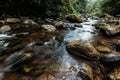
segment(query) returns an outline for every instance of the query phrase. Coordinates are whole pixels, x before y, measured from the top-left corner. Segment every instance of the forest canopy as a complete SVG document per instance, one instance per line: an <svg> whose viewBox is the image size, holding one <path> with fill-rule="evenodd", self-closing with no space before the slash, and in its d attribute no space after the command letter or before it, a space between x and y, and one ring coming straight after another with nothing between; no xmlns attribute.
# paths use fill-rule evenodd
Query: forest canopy
<svg viewBox="0 0 120 80"><path fill-rule="evenodd" d="M68 14L76 13L81 14L87 14L85 13L91 14L100 15L104 13L107 13L111 15L119 15L120 13L120 0L18 0L20 1L16 0L0 0L0 15L7 14L21 16L19 15L24 16L29 16L27 15L37 16L62 16Z"/></svg>
<svg viewBox="0 0 120 80"><path fill-rule="evenodd" d="M1 14L5 13L14 14L29 15L27 14L32 15L30 14L35 15L40 15L45 16L43 15L52 16L59 16L70 13L85 13L85 10L87 2L86 0L18 0L20 1L16 0L0 0L0 9L1 13L0 11ZM4 5L1 5L2 4Z"/></svg>

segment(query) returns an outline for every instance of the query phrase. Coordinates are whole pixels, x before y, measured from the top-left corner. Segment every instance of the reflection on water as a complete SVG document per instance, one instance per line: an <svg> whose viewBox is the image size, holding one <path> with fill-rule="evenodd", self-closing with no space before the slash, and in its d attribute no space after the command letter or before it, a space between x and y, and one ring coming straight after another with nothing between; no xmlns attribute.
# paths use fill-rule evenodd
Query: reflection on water
<svg viewBox="0 0 120 80"><path fill-rule="evenodd" d="M91 25L94 24L98 21L97 20L93 20L89 19L88 22L84 22L80 24L84 27L80 28L78 26L75 30L65 31L64 33L65 41L79 40L81 40L88 41L93 39L96 34L93 34L94 31L95 33L95 28Z"/></svg>

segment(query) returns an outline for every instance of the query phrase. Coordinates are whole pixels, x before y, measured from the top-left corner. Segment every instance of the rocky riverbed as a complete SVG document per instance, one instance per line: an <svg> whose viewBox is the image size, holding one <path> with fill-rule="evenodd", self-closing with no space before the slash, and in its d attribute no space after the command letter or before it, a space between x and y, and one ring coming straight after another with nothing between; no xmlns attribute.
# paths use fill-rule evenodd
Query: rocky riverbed
<svg viewBox="0 0 120 80"><path fill-rule="evenodd" d="M119 69L120 63L120 25L118 24L111 25L110 23L105 22L103 23L100 18L81 18L78 16L71 15L75 17L73 18L70 14L70 18L68 15L65 19L55 18L57 19L47 18L35 18L21 17L20 19L16 18L8 18L4 20L0 20L0 80L120 80L120 67Z"/></svg>

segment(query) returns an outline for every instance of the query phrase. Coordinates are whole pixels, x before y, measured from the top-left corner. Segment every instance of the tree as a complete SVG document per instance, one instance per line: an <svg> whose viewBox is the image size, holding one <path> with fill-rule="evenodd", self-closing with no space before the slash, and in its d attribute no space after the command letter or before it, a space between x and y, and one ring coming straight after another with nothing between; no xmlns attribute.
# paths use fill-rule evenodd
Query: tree
<svg viewBox="0 0 120 80"><path fill-rule="evenodd" d="M104 0L101 7L103 12L106 13L110 14L111 15L120 15L120 0Z"/></svg>

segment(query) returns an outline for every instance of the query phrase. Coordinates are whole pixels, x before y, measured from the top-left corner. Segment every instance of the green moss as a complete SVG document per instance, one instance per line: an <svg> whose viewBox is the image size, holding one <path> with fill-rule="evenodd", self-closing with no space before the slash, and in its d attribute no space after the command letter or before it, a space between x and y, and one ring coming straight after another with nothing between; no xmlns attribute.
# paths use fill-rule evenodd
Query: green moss
<svg viewBox="0 0 120 80"><path fill-rule="evenodd" d="M70 21L71 22L81 22L82 21L80 15L74 14L70 14L66 16L66 20Z"/></svg>
<svg viewBox="0 0 120 80"><path fill-rule="evenodd" d="M100 23L97 25L102 26L107 26L107 24L105 23Z"/></svg>

